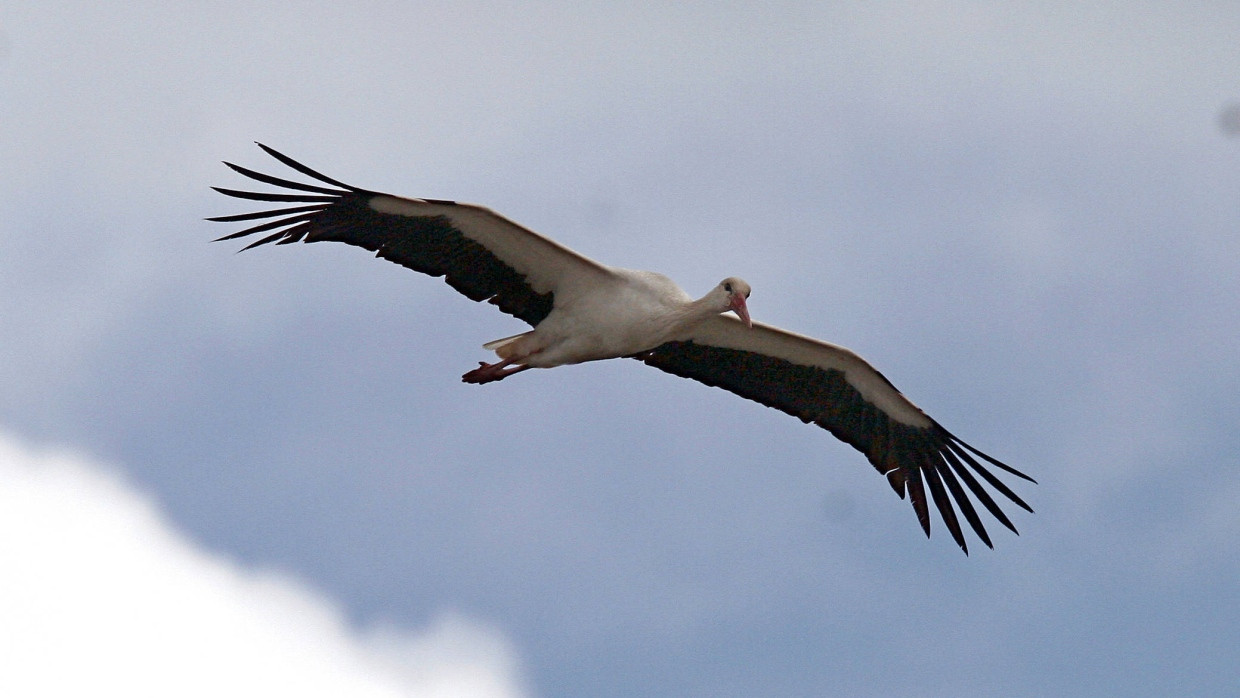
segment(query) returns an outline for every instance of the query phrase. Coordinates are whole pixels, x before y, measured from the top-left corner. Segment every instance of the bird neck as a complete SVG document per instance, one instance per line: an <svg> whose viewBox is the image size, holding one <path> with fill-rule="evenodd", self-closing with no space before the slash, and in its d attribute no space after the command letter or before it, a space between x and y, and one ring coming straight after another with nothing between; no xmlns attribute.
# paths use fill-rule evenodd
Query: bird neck
<svg viewBox="0 0 1240 698"><path fill-rule="evenodd" d="M712 293L690 302L681 307L677 319L677 324L683 327L689 327L697 324L715 315L720 314L725 311L720 309L720 301Z"/></svg>

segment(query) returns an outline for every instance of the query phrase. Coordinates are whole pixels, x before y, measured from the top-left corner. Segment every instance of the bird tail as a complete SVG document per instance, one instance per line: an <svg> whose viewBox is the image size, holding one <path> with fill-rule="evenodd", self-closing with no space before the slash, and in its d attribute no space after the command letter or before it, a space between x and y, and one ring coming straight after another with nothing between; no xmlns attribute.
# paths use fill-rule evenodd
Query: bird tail
<svg viewBox="0 0 1240 698"><path fill-rule="evenodd" d="M519 340L530 334L532 330L519 334L491 341L483 345L484 350L493 351L501 358L504 359L511 358L515 348L513 345Z"/></svg>

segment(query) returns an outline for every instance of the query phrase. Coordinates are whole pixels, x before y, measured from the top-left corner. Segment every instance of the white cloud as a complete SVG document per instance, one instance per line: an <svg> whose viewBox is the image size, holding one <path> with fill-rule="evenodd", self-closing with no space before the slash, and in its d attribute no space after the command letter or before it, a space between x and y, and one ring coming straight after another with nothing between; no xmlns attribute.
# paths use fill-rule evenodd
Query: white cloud
<svg viewBox="0 0 1240 698"><path fill-rule="evenodd" d="M390 627L357 632L330 601L287 576L249 570L197 548L168 524L148 499L106 468L73 454L32 450L0 432L0 656L0 695L94 695L106 690L128 695L468 696L506 698L521 695L514 649L498 631L450 613L441 617L417 636Z"/></svg>

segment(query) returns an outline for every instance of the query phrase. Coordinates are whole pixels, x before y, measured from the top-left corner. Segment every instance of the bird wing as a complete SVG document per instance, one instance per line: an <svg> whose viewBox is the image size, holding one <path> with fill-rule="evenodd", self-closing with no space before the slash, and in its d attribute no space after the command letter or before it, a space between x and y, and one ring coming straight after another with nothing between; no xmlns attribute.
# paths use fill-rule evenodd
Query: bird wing
<svg viewBox="0 0 1240 698"><path fill-rule="evenodd" d="M661 370L726 390L816 424L863 453L903 499L906 491L926 536L930 536L930 516L926 493L927 488L950 534L967 555L968 550L956 512L957 507L979 538L989 547L994 548L968 493L1008 529L1017 530L979 479L1025 510L1033 510L986 467L985 463L1032 482L1032 478L961 441L920 410L866 361L848 349L756 322L751 330L731 316L719 315L700 324L683 337L635 357Z"/></svg>
<svg viewBox="0 0 1240 698"><path fill-rule="evenodd" d="M357 188L325 176L260 143L262 150L289 167L328 186L290 181L225 162L228 167L251 179L288 190L280 193L255 192L213 187L216 191L235 198L294 205L269 210L208 218L215 222L265 221L218 239L229 240L261 233L270 233L242 249L270 243L335 241L366 248L380 257L432 276L443 276L448 284L474 301L487 300L506 312L535 326L549 314L557 298L564 300L614 276L612 270L483 207L443 200L403 198Z"/></svg>

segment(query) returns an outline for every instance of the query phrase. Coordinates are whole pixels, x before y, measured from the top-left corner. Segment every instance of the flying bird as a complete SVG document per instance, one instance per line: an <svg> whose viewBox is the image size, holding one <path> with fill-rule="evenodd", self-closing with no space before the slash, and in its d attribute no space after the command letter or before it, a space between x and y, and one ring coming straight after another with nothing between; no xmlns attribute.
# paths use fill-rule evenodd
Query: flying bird
<svg viewBox="0 0 1240 698"><path fill-rule="evenodd" d="M1017 532L986 486L1029 512L1033 510L987 466L1031 482L1035 480L964 442L923 412L866 361L848 349L750 320L747 302L752 288L740 278L729 277L696 300L663 274L609 267L579 254L484 207L446 200L407 198L357 188L329 178L260 143L267 154L317 183L296 182L224 162L239 175L286 190L274 194L213 187L231 197L288 206L206 219L219 222L264 221L216 241L268 233L242 249L273 243L335 241L364 248L383 258L428 275L444 277L447 283L473 301L487 301L534 327L530 331L484 344L499 357L463 374L464 382L483 385L526 370L614 358L632 358L664 371L724 389L822 427L864 454L902 499L907 495L927 538L931 530L930 499L957 545L969 552L956 509L984 544L994 548L973 499L1008 529Z"/></svg>

